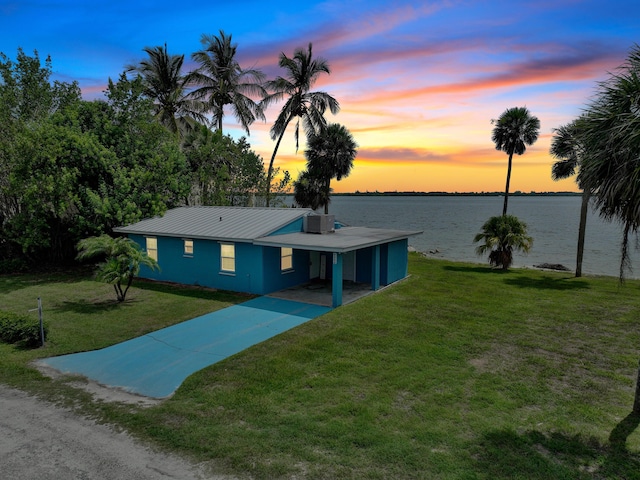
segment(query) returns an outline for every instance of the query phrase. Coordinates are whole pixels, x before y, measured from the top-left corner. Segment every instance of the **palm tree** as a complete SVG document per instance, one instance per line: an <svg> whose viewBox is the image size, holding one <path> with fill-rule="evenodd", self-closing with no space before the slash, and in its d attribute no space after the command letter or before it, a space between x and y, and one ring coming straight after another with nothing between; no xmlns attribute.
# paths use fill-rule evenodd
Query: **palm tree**
<svg viewBox="0 0 640 480"><path fill-rule="evenodd" d="M186 92L186 79L181 73L184 61L184 55L169 55L166 46L146 47L142 50L147 53L148 59L143 60L137 65L131 65L127 67L128 71L138 73L143 81L145 95L154 100L155 115L162 124L171 131L182 135L193 127L194 123L206 123L206 118L202 115L203 105L199 102L188 98Z"/></svg>
<svg viewBox="0 0 640 480"><path fill-rule="evenodd" d="M511 215L493 216L482 226L482 232L478 233L474 238L474 243L480 242L484 242L476 248L477 255L483 255L489 252L489 259L490 265L507 270L511 265L513 261L513 251L521 251L525 254L529 252L532 246L533 240L527 233L527 225L515 216Z"/></svg>
<svg viewBox="0 0 640 480"><path fill-rule="evenodd" d="M266 95L266 91L263 87L264 74L256 69L242 69L236 57L237 44L232 43L232 35L226 35L221 29L218 36L203 34L201 38L203 49L192 54L192 59L200 64L199 68L189 74L188 79L190 85L199 87L191 93L191 97L206 103L208 111L212 113L214 126L222 132L224 112L225 106L230 106L237 120L249 136L249 127L257 118L266 121L262 105L251 98L256 96L261 99Z"/></svg>
<svg viewBox="0 0 640 480"><path fill-rule="evenodd" d="M304 208L312 208L314 211L324 205L328 205L330 201L330 191L326 192L324 180L316 175L311 174L307 169L300 174L298 178L294 183L294 200L297 205Z"/></svg>
<svg viewBox="0 0 640 480"><path fill-rule="evenodd" d="M577 119L572 122L557 129L555 128L550 150L551 155L560 160L552 165L552 176L553 180L565 179L574 175L580 166L583 153L582 143L579 140L579 124ZM590 196L590 189L580 185L583 191L580 217L575 276L581 278L587 215Z"/></svg>
<svg viewBox="0 0 640 480"><path fill-rule="evenodd" d="M625 63L607 79L599 84L595 97L587 109L580 124L580 137L584 144L584 153L578 178L580 185L590 185L595 205L605 219L621 221L624 228L621 250L620 279L624 278L625 271L630 267L628 254L630 235L637 232L640 226L640 46L634 45Z"/></svg>
<svg viewBox="0 0 640 480"><path fill-rule="evenodd" d="M287 57L284 53L280 53L279 66L286 70L286 77L279 77L266 83L268 89L274 92L262 100L265 106L271 103L288 97L270 131L271 137L276 143L269 165L267 176L266 203L269 207L269 200L274 161L281 141L289 124L295 118L299 118L295 129L296 151L298 147L300 120L302 120L304 131L309 132L318 132L327 126L324 114L327 108L335 115L339 110L339 102L328 93L319 91L315 92L310 91L321 73L330 74L330 68L326 60L319 58L313 59L311 42L306 50L302 49L296 49L292 58Z"/></svg>
<svg viewBox="0 0 640 480"><path fill-rule="evenodd" d="M587 109L580 126L581 140L584 144L584 153L578 178L581 185L589 185L596 205L603 217L610 220L617 219L623 224L623 237L621 247L620 280L624 279L625 270L630 267L628 251L631 233L637 236L640 225L640 46L636 44L632 48L625 62L605 80L599 84L595 97ZM636 416L640 415L640 366L637 375L635 394L632 412Z"/></svg>
<svg viewBox="0 0 640 480"><path fill-rule="evenodd" d="M492 124L495 124L492 134L492 140L496 145L496 150L503 151L509 155L508 164L503 211L503 215L507 214L510 181L512 166L512 159L514 154L522 155L526 150L526 145L532 145L537 140L540 127L540 122L538 118L530 114L529 110L525 107L515 107L506 110L502 113L498 120L492 120Z"/></svg>
<svg viewBox="0 0 640 480"><path fill-rule="evenodd" d="M96 276L98 280L114 285L117 302L123 302L134 278L139 272L142 265L155 269L159 268L157 262L140 249L139 245L132 240L125 237L113 238L108 235L104 234L98 237L91 237L81 240L77 246L79 252L76 258L80 260L84 260L97 257L104 258L104 262L98 265ZM123 290L122 283L126 284Z"/></svg>
<svg viewBox="0 0 640 480"><path fill-rule="evenodd" d="M328 206L331 188L330 183L333 178L339 181L350 174L353 167L353 162L357 154L357 144L348 129L342 125L336 123L328 125L323 131L317 133L313 131L308 132L306 153L309 174L320 179L326 201L319 205L324 205L325 214L328 214Z"/></svg>

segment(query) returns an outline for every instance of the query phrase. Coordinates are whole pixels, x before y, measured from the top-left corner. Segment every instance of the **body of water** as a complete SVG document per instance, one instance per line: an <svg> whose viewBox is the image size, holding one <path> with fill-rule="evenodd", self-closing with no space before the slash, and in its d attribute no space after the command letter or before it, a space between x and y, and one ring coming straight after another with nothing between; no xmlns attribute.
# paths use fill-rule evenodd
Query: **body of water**
<svg viewBox="0 0 640 480"><path fill-rule="evenodd" d="M439 258L479 263L488 262L487 258L476 256L473 239L488 218L502 213L503 197L495 196L333 196L329 208L329 213L335 215L337 220L349 225L419 231L424 232L409 239L409 244L420 252L438 252L429 255ZM530 267L543 263L560 264L575 270L577 241L581 200L580 196L509 196L509 212L527 223L529 235L534 239L532 251L527 255L514 253L514 267ZM587 220L583 273L588 274L618 276L622 235L621 224L603 221L592 209ZM627 278L640 278L640 253L634 249L631 253L633 271L626 274Z"/></svg>

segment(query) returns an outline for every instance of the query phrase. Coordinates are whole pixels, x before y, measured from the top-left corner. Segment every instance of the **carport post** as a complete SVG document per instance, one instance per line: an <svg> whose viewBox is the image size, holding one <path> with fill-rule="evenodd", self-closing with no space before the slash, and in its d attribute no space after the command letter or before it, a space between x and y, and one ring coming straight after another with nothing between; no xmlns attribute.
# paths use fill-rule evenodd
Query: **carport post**
<svg viewBox="0 0 640 480"><path fill-rule="evenodd" d="M372 278L372 290L377 291L380 287L380 245L376 245L373 249L372 254L372 270L371 274Z"/></svg>
<svg viewBox="0 0 640 480"><path fill-rule="evenodd" d="M333 257L332 280L332 307L335 308L342 305L343 289L343 263L342 254L333 252Z"/></svg>

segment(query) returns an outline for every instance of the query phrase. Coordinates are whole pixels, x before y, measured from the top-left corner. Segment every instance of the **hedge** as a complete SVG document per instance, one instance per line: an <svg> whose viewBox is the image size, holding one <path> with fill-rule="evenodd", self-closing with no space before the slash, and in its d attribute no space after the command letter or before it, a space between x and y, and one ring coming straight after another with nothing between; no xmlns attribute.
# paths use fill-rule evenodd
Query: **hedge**
<svg viewBox="0 0 640 480"><path fill-rule="evenodd" d="M10 344L19 344L26 347L37 347L41 345L40 323L37 317L24 314L23 315L5 311L0 311L0 341ZM44 325L45 339L47 330L46 325Z"/></svg>

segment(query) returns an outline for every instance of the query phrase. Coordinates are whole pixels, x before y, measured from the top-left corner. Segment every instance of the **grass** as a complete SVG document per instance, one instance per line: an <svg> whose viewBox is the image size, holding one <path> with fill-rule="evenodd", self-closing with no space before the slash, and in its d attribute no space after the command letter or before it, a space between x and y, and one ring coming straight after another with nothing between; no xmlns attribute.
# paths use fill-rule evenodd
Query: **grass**
<svg viewBox="0 0 640 480"><path fill-rule="evenodd" d="M34 307L36 298L41 295L52 334L45 349L27 351L0 344L0 381L60 401L71 399L80 411L121 426L164 447L210 462L220 472L256 478L287 478L572 479L611 478L640 479L640 419L630 415L640 352L640 281L629 281L621 286L616 279L601 277L572 278L570 274L529 270L493 271L486 266L430 260L411 254L409 280L334 311L190 376L171 399L151 408L102 403L66 384L66 379L48 380L28 365L33 358L101 347L245 299L224 293L138 283L126 304L113 304L110 288L79 276L27 276L0 277L0 307L21 311Z"/></svg>

